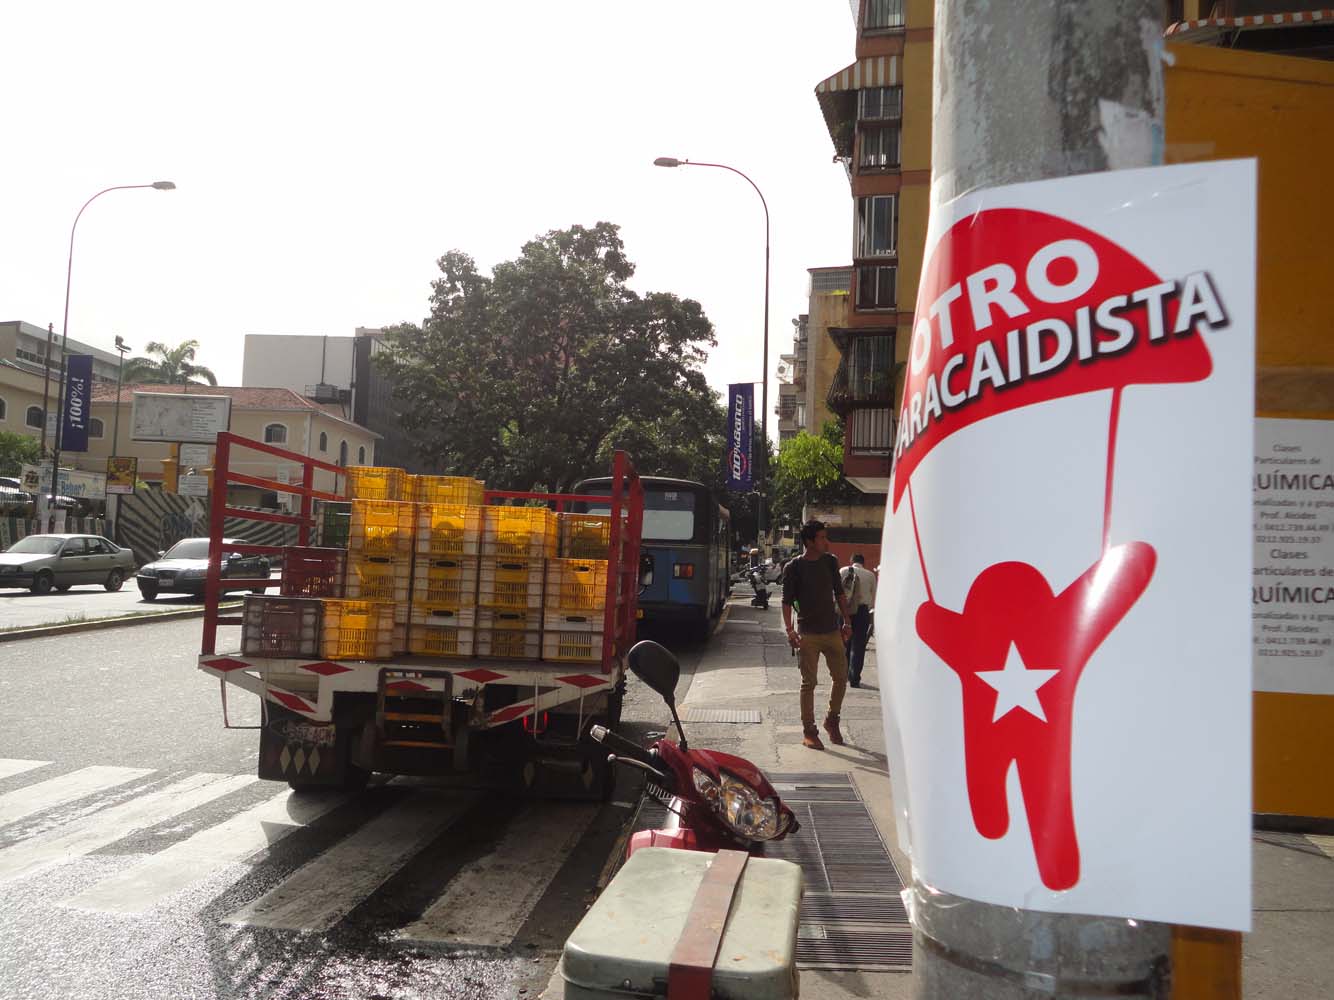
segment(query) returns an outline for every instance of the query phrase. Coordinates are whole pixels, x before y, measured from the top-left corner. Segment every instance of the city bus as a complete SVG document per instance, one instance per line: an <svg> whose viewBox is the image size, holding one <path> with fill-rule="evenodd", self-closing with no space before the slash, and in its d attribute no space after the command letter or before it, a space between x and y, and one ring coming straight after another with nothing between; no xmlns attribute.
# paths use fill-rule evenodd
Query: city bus
<svg viewBox="0 0 1334 1000"><path fill-rule="evenodd" d="M648 580L638 599L643 621L683 626L697 639L707 638L721 614L728 595L731 567L731 534L729 510L719 504L714 490L700 483L676 478L641 476L644 492L641 568L647 572L644 578ZM574 494L610 495L610 478L604 477L584 480L574 487ZM575 502L570 509L583 513L607 513L607 506Z"/></svg>

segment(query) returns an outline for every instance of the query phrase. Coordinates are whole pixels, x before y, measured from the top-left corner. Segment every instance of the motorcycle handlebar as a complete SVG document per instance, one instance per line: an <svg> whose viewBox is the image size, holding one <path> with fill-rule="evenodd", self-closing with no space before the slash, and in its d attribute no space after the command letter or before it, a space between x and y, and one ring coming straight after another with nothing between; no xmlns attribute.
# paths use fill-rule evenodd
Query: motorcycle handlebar
<svg viewBox="0 0 1334 1000"><path fill-rule="evenodd" d="M593 725L590 730L590 736L595 740L605 745L619 756L623 756L651 766L654 764L654 759L650 752L601 725Z"/></svg>

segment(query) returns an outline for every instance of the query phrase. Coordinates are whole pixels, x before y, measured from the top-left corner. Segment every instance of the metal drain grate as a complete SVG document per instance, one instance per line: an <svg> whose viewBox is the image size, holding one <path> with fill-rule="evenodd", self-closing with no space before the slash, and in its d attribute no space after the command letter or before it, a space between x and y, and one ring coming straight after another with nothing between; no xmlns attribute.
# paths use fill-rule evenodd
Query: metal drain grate
<svg viewBox="0 0 1334 1000"><path fill-rule="evenodd" d="M792 861L802 866L805 885L797 947L798 968L855 971L911 971L912 936L899 893L904 889L901 878L868 811L848 775L795 772L768 775L784 800L793 809L802 827L796 834L766 846L765 856Z"/></svg>
<svg viewBox="0 0 1334 1000"><path fill-rule="evenodd" d="M847 931L828 929L823 937L798 937L796 953L798 968L807 969L910 972L912 960L912 935L910 930L873 932Z"/></svg>
<svg viewBox="0 0 1334 1000"><path fill-rule="evenodd" d="M696 723L762 723L761 713L757 710L707 709L686 709L686 721Z"/></svg>

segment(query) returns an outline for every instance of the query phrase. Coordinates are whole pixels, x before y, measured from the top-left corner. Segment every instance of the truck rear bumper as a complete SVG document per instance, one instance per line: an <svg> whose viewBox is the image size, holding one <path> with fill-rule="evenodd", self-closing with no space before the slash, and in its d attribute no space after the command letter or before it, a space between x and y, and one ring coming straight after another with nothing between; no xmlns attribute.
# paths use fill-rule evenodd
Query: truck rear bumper
<svg viewBox="0 0 1334 1000"><path fill-rule="evenodd" d="M199 669L308 721L320 723L334 722L335 696L346 693L396 697L444 696L474 705L466 724L469 729L491 729L565 705L584 702L591 696L612 690L624 675L624 664L618 661L613 670L604 674L598 664L510 661L449 660L420 657L381 662L262 658L236 654L206 655L199 656ZM494 687L510 688L516 696L506 704L482 710L485 690Z"/></svg>

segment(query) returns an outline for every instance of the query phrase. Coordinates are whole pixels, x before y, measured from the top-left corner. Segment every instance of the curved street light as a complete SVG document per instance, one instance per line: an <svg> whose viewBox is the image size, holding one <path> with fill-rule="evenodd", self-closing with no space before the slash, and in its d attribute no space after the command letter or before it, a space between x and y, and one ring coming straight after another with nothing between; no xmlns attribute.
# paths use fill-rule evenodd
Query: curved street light
<svg viewBox="0 0 1334 1000"><path fill-rule="evenodd" d="M58 494L58 477L61 448L65 383L65 359L68 330L68 318L72 273L74 238L78 222L83 213L94 200L110 191L138 189L173 190L177 188L173 181L156 181L148 184L118 185L106 188L93 195L85 202L76 215L71 228L62 330L60 376L58 395L58 410L53 445L51 488L51 503ZM48 532L54 524L54 516L48 505ZM44 422L46 418L48 400L44 398ZM118 414L120 402L117 397L116 404ZM47 366L49 370L50 360L48 351Z"/></svg>
<svg viewBox="0 0 1334 1000"><path fill-rule="evenodd" d="M654 166L670 168L685 166L712 167L729 171L743 178L755 191L762 203L765 221L765 262L763 338L761 419L762 431L758 466L761 474L757 478L757 533L762 549L765 524L765 511L763 494L759 487L767 482L767 450L768 446L767 427L769 312L770 258L770 222L767 203L762 192L752 179L740 170L724 164L693 161L671 157L659 157L654 160Z"/></svg>

